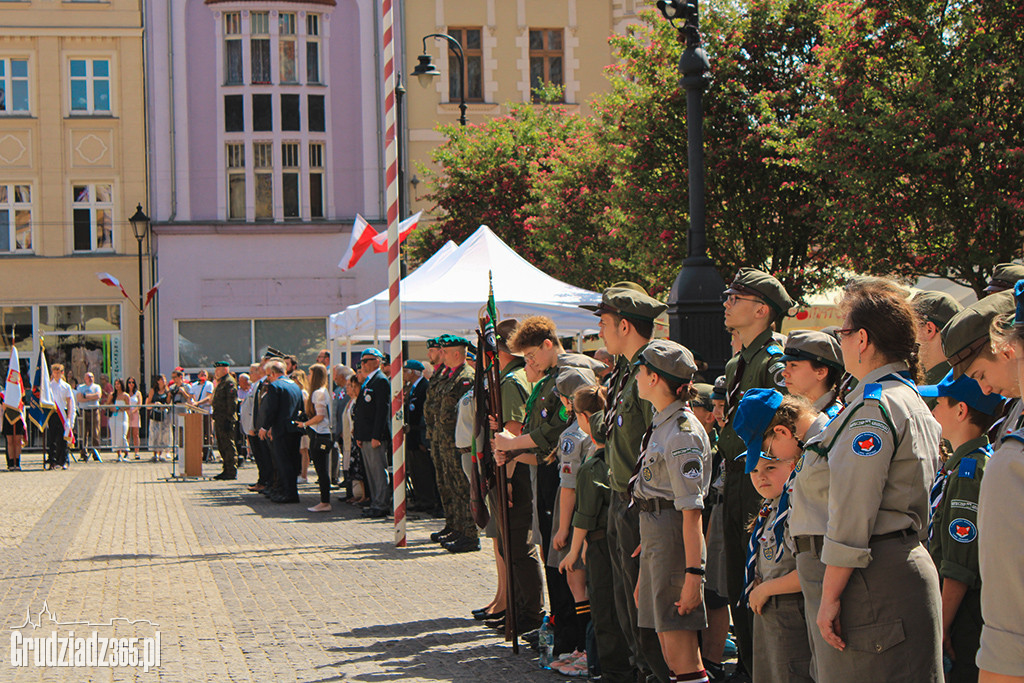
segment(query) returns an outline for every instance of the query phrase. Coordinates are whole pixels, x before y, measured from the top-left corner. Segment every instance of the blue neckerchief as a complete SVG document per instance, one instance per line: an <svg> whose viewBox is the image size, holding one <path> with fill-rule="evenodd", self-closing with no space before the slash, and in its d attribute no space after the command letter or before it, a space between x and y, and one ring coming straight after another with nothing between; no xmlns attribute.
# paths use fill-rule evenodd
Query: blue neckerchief
<svg viewBox="0 0 1024 683"><path fill-rule="evenodd" d="M776 516L772 524L769 528L769 533L774 534L776 546L775 561L778 562L781 558L785 550L784 537L785 526L790 510L790 495L793 489L793 485L796 475L795 468L787 480L782 493L779 499Z"/></svg>

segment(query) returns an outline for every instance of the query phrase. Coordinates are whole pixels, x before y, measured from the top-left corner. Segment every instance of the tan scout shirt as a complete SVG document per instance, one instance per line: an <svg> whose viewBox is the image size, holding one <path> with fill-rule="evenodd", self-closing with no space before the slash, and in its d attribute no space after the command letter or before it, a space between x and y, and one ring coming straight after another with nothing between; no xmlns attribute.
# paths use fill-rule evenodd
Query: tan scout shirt
<svg viewBox="0 0 1024 683"><path fill-rule="evenodd" d="M590 438L579 426L575 420L562 433L559 444L559 475L561 488L575 489L577 472L585 457L590 444Z"/></svg>
<svg viewBox="0 0 1024 683"><path fill-rule="evenodd" d="M812 536L824 536L827 527L828 513L829 469L826 457L818 453L817 449L823 447L824 430L830 418L822 413L804 436L805 450L798 460L795 470L796 476L792 484L793 488L789 521L789 528L791 537ZM838 419L842 419L841 413Z"/></svg>
<svg viewBox="0 0 1024 683"><path fill-rule="evenodd" d="M1010 676L1024 676L1024 568L1024 517L1021 513L1021 502L1024 498L1024 431L1019 431L1004 440L989 460L981 488L978 517L979 559L982 586L981 605L984 623L980 649L976 659L977 665L984 670Z"/></svg>
<svg viewBox="0 0 1024 683"><path fill-rule="evenodd" d="M829 475L828 523L821 558L825 565L866 568L871 560L870 540L872 536L909 529L924 534L930 514L929 493L937 469L941 428L915 389L893 376L908 368L904 363L886 364L869 373L851 396L848 406L825 430Z"/></svg>
<svg viewBox="0 0 1024 683"><path fill-rule="evenodd" d="M647 445L641 456L643 461L634 490L635 498L673 500L676 510L703 509L703 500L710 486L711 470L711 448L709 439L703 427L681 401L677 400L655 415L652 422L653 430Z"/></svg>
<svg viewBox="0 0 1024 683"><path fill-rule="evenodd" d="M780 529L778 534L774 532L772 528L778 515L779 497L767 503L771 506L771 510L758 540L758 555L756 561L755 570L757 578L764 582L785 576L796 569L796 561L793 552L788 548L783 536L784 529Z"/></svg>

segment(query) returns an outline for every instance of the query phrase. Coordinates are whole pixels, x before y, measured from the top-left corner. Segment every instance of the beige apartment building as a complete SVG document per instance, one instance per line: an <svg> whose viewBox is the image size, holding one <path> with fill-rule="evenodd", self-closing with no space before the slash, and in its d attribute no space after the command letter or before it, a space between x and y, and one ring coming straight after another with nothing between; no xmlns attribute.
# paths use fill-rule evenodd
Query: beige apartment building
<svg viewBox="0 0 1024 683"><path fill-rule="evenodd" d="M5 368L13 335L24 370L41 342L46 344L49 363L64 362L76 381L88 370L113 378L139 374L139 315L118 289L103 285L96 273L108 272L119 280L134 302L139 297L137 242L128 219L139 204L147 208L147 157L145 141L143 18L138 0L73 1L24 0L0 3L0 182L0 365Z"/></svg>
<svg viewBox="0 0 1024 683"><path fill-rule="evenodd" d="M409 77L417 63L417 56L423 53L423 37L435 33L446 33L461 43L465 57L464 77L468 122L477 123L505 112L507 102L531 102L532 89L541 82L563 84L565 103L571 108L589 115L592 96L608 89L603 69L614 60L608 37L624 32L626 25L637 21L636 11L654 4L645 0L406 0L403 19L405 63L399 68L406 77L407 170L405 183L411 212L430 207L421 197L430 192L417 170L417 164L429 164L431 150L444 139L436 129L438 125L459 122L460 84L457 58L445 40L427 39L426 48L441 75L426 89Z"/></svg>

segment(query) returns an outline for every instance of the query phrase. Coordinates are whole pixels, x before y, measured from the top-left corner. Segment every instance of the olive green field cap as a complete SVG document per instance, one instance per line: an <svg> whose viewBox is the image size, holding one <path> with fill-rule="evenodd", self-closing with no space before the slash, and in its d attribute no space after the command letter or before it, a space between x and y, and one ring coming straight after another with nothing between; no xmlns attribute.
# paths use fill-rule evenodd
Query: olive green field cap
<svg viewBox="0 0 1024 683"><path fill-rule="evenodd" d="M949 293L933 291L921 291L914 296L911 303L919 317L924 321L931 322L941 330L954 316L963 310L963 306L954 298Z"/></svg>
<svg viewBox="0 0 1024 683"><path fill-rule="evenodd" d="M601 304L597 305L581 305L580 308L593 311L598 315L609 313L620 315L626 318L653 323L657 318L667 310L667 305L648 295L638 285L634 287L627 287L613 286L603 291ZM616 283L620 284L634 284L632 283Z"/></svg>
<svg viewBox="0 0 1024 683"><path fill-rule="evenodd" d="M713 410L712 398L714 390L714 386L706 383L696 383L692 386L698 396L691 401L691 406L696 407L701 407L709 411Z"/></svg>
<svg viewBox="0 0 1024 683"><path fill-rule="evenodd" d="M635 365L644 365L659 375L667 379L685 383L689 382L698 369L692 354L687 348L673 341L664 339L658 339L650 342L641 352Z"/></svg>
<svg viewBox="0 0 1024 683"><path fill-rule="evenodd" d="M560 395L567 398L571 398L577 390L583 387L597 385L597 379L594 373L590 369L572 366L558 367L556 375L556 389Z"/></svg>
<svg viewBox="0 0 1024 683"><path fill-rule="evenodd" d="M1015 310L1013 291L1002 291L986 297L967 307L951 319L942 329L942 340L943 352L953 369L954 377L962 375L986 345L990 343L990 327L993 319L1004 314L1013 314Z"/></svg>
<svg viewBox="0 0 1024 683"><path fill-rule="evenodd" d="M588 370L595 374L608 369L606 364L592 357L585 354L573 352L564 352L557 355L556 364L557 367L574 367Z"/></svg>
<svg viewBox="0 0 1024 683"><path fill-rule="evenodd" d="M817 330L794 330L787 338L784 347L783 361L811 360L842 370L844 366L841 355L841 347L835 336Z"/></svg>
<svg viewBox="0 0 1024 683"><path fill-rule="evenodd" d="M1012 290L1018 281L1024 279L1024 265L1012 263L1003 263L997 265L990 280L984 291L988 294L996 293L1003 291Z"/></svg>
<svg viewBox="0 0 1024 683"><path fill-rule="evenodd" d="M777 317L784 317L792 315L797 304L790 296L780 281L772 275L754 268L745 267L740 269L733 281L725 291L723 297L735 294L740 295L754 296L761 299L771 306L776 311Z"/></svg>
<svg viewBox="0 0 1024 683"><path fill-rule="evenodd" d="M727 395L727 389L726 376L722 375L717 377L713 385L712 400L725 400Z"/></svg>
<svg viewBox="0 0 1024 683"><path fill-rule="evenodd" d="M518 327L518 321L515 319L507 319L499 322L495 327L495 339L498 350L513 355L520 355L513 353L508 345L508 341L513 335Z"/></svg>

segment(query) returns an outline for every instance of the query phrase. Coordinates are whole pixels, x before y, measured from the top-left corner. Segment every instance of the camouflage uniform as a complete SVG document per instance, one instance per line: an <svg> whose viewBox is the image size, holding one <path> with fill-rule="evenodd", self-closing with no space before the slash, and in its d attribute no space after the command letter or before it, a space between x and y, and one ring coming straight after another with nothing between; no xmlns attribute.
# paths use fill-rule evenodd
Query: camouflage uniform
<svg viewBox="0 0 1024 683"><path fill-rule="evenodd" d="M237 384L235 379L230 373L223 376L218 382L213 394L211 406L217 445L223 464L223 474L227 476L234 476L236 472L236 459L235 438L237 418Z"/></svg>
<svg viewBox="0 0 1024 683"><path fill-rule="evenodd" d="M426 436L429 446L431 459L434 465L438 490L445 513L446 527L453 528L452 511L454 507L451 502L451 496L441 461L440 444L437 438L437 429L441 396L450 378L450 369L442 365L436 372L428 385L423 411L425 424Z"/></svg>
<svg viewBox="0 0 1024 683"><path fill-rule="evenodd" d="M451 371L451 377L444 384L438 395L436 420L431 442L437 445L438 458L435 463L439 473L439 488L442 481L447 489L449 498L445 500L443 492L447 526L469 539L477 539L478 532L470 510L470 494L469 483L461 467L461 456L455 444L455 429L458 413L458 404L463 395L473 388L475 373L471 366L464 364Z"/></svg>

